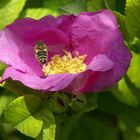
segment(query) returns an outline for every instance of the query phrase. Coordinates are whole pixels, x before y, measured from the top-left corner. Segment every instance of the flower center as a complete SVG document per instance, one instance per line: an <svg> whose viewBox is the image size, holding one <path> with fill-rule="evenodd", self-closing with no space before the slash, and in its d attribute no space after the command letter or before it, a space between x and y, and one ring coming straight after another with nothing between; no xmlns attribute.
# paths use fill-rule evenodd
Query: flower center
<svg viewBox="0 0 140 140"><path fill-rule="evenodd" d="M65 53L64 56L61 57L59 54L53 56L49 62L45 65L44 64L42 70L46 76L52 74L60 74L67 73L74 74L79 73L85 71L87 66L86 65L84 62L86 58L86 55L79 55L79 54L77 51L74 57L72 57L71 53L64 50Z"/></svg>

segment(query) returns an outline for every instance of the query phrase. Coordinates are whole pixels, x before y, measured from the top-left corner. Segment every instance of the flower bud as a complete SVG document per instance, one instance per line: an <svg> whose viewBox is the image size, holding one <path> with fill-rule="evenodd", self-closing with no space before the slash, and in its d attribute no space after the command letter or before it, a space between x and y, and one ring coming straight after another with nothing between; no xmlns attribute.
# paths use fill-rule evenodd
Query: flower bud
<svg viewBox="0 0 140 140"><path fill-rule="evenodd" d="M84 95L79 95L81 96L77 96L73 97L71 107L72 110L76 112L80 111L84 109L87 103L87 97Z"/></svg>
<svg viewBox="0 0 140 140"><path fill-rule="evenodd" d="M60 114L67 111L68 109L69 99L67 94L57 92L57 93L52 94L48 96L48 105L52 112L56 114Z"/></svg>

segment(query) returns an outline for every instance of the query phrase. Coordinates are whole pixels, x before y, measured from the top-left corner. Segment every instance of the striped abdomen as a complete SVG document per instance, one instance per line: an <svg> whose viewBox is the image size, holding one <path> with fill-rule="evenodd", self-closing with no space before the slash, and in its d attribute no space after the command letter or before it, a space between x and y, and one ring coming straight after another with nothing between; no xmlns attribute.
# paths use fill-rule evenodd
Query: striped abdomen
<svg viewBox="0 0 140 140"><path fill-rule="evenodd" d="M36 54L36 57L39 63L42 64L46 64L46 63L48 59L48 55L47 51L43 50L39 50Z"/></svg>

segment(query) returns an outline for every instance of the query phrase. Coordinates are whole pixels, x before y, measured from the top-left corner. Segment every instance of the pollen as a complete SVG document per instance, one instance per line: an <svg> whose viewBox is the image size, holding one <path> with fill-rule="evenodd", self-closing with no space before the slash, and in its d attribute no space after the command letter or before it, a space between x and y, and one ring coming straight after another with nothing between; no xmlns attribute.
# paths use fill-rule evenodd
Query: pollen
<svg viewBox="0 0 140 140"><path fill-rule="evenodd" d="M44 64L42 70L47 77L47 75L56 74L60 74L67 73L74 74L79 73L85 71L87 66L86 65L85 63L84 63L86 59L86 55L79 55L78 51L77 53L76 51L74 58L71 54L71 53L64 50L65 55L61 56L58 54L53 56L49 62L45 65Z"/></svg>

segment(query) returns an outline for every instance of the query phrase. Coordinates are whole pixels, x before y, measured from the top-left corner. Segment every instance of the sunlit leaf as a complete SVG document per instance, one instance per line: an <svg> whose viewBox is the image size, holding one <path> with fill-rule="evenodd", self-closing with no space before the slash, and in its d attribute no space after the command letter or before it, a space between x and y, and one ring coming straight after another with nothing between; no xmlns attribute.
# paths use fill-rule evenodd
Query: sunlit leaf
<svg viewBox="0 0 140 140"><path fill-rule="evenodd" d="M139 101L137 97L134 93L133 89L131 89L131 88L126 81L126 79L124 78L120 81L119 82L116 87L112 89L112 92L115 97L122 102L128 105L136 107L137 105L138 107Z"/></svg>
<svg viewBox="0 0 140 140"><path fill-rule="evenodd" d="M46 107L44 109L42 105L42 101L38 96L32 95L25 95L27 96L22 96L18 98L17 98L8 105L4 112L5 120L12 125L18 130L22 133L28 136L35 138L38 136L38 140L54 140L55 129L55 125L54 118L52 114Z"/></svg>
<svg viewBox="0 0 140 140"><path fill-rule="evenodd" d="M133 52L133 57L131 61L130 68L129 66L128 73L127 74L130 79L132 82L136 87L136 88L140 89L140 73L139 75L140 71L140 55ZM139 45L138 47L140 47Z"/></svg>
<svg viewBox="0 0 140 140"><path fill-rule="evenodd" d="M115 11L114 12L114 13L117 19L119 28L121 31L125 40L129 39L128 38L128 35L126 29L126 17L120 13Z"/></svg>
<svg viewBox="0 0 140 140"><path fill-rule="evenodd" d="M1 29L15 20L19 15L23 8L25 4L26 0L19 0L21 1L17 0L0 0L0 29Z"/></svg>
<svg viewBox="0 0 140 140"><path fill-rule="evenodd" d="M24 14L24 17L28 17L36 19L40 19L42 17L49 15L58 16L58 13L57 12L50 9L42 8L29 8L31 9L27 9Z"/></svg>
<svg viewBox="0 0 140 140"><path fill-rule="evenodd" d="M28 96L24 96L17 98L12 102L8 105L4 113L5 119L6 121L12 125L22 133L26 135L31 137L36 138L38 134L39 134L41 130L43 125L43 121L39 119L36 117L40 109L41 103L41 99L39 97L31 95L26 95Z"/></svg>
<svg viewBox="0 0 140 140"><path fill-rule="evenodd" d="M126 0L126 12L125 10L126 16L126 26L129 34L134 37L135 36L140 37L140 25L139 27L140 23L140 17L139 19L140 11L140 4L139 0Z"/></svg>

